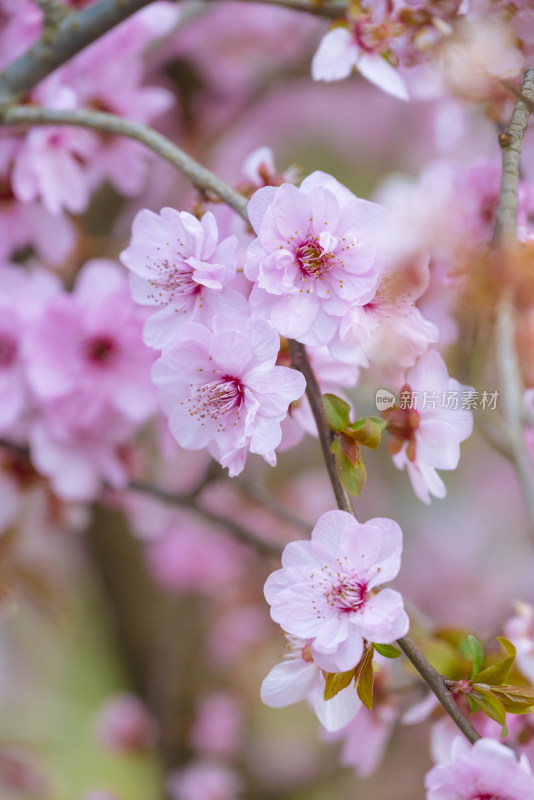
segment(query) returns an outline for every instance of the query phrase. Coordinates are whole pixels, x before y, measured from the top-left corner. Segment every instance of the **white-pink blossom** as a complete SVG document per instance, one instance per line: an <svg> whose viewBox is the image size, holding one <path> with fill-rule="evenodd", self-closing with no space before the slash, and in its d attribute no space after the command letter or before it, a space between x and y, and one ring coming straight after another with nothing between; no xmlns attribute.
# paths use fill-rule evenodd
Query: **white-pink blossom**
<svg viewBox="0 0 534 800"><path fill-rule="evenodd" d="M458 465L460 457L460 443L470 436L473 428L473 417L468 400L473 390L449 377L445 363L437 350L428 350L406 374L405 384L401 391L401 404L383 413L387 420L386 428L392 437L388 445L397 469L407 469L416 496L424 503L430 503L430 494L442 499L446 494L446 488L436 469L454 470Z"/></svg>
<svg viewBox="0 0 534 800"><path fill-rule="evenodd" d="M260 454L273 466L276 462L275 450L281 439L280 424L286 415L289 404L303 394L305 387L304 377L294 370L276 365L280 339L270 324L261 319L233 320L218 316L213 319L213 331L197 323L190 323L181 328L173 344L169 345L154 366L151 376L159 389L163 410L169 417L170 429L179 444L186 449L207 449L233 476L242 472L248 451Z"/></svg>
<svg viewBox="0 0 534 800"><path fill-rule="evenodd" d="M116 695L107 701L98 713L96 724L98 741L106 748L118 753L133 753L146 751L153 747L157 738L157 724L139 698L133 694L123 693Z"/></svg>
<svg viewBox="0 0 534 800"><path fill-rule="evenodd" d="M330 672L350 670L358 663L363 651L364 639L372 642L391 643L406 634L409 624L400 593L389 588L376 592L378 586L393 579L399 571L402 546L402 531L396 522L383 518L376 518L362 524L345 511L330 511L322 515L312 532L311 541L295 541L286 546L282 558L282 568L269 576L265 585L265 596L271 607L271 616L288 633L301 638L312 640L311 651L314 662Z"/></svg>
<svg viewBox="0 0 534 800"><path fill-rule="evenodd" d="M150 347L161 348L173 340L178 330L184 323L193 321L208 325L215 314L246 314L246 300L240 293L228 287L235 277L237 264L235 254L237 240L235 236L229 236L220 241L216 219L209 211L200 220L187 212L179 212L171 208L163 208L159 215L145 209L139 212L133 222L131 244L121 255L121 260L131 271L130 283L134 300L140 304L162 307L147 320L144 330L144 340Z"/></svg>
<svg viewBox="0 0 534 800"><path fill-rule="evenodd" d="M465 739L458 737L453 742L450 757L450 763L435 765L426 776L425 783L427 800L532 800L534 796L534 779L527 759L524 755L518 760L513 750L492 739L483 738L470 745Z"/></svg>
<svg viewBox="0 0 534 800"><path fill-rule="evenodd" d="M327 731L336 731L346 726L360 710L361 704L354 685L347 686L332 698L325 700L325 677L323 671L314 663L311 648L311 641L291 636L287 636L288 648L282 661L273 667L262 683L261 698L266 705L276 708L284 707L306 699L321 723Z"/></svg>
<svg viewBox="0 0 534 800"><path fill-rule="evenodd" d="M270 319L280 334L311 345L327 344L338 330L341 318L354 306L369 303L376 291L381 263L380 243L384 234L385 212L381 206L358 198L330 175L317 171L307 177L298 188L290 184L259 189L250 200L248 208L250 221L258 237L248 247L245 274L254 284L249 300L254 313Z"/></svg>
<svg viewBox="0 0 534 800"><path fill-rule="evenodd" d="M364 48L357 42L357 31L352 31L345 27L335 27L323 37L312 61L312 76L314 80L334 81L348 77L355 68L361 75L384 91L400 99L408 100L409 96L405 82L399 73L379 52Z"/></svg>

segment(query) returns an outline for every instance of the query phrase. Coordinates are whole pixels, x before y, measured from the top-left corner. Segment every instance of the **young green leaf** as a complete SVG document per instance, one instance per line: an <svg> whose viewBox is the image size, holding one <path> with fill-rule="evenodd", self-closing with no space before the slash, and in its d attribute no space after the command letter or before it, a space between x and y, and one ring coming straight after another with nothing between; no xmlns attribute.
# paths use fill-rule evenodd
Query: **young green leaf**
<svg viewBox="0 0 534 800"><path fill-rule="evenodd" d="M504 683L510 672L514 664L515 656L511 656L502 660L496 664L489 666L477 674L477 683L488 684L493 686Z"/></svg>
<svg viewBox="0 0 534 800"><path fill-rule="evenodd" d="M339 433L349 426L350 422L350 413L351 409L348 403L334 394L327 393L323 395L323 406L327 423L331 430Z"/></svg>
<svg viewBox="0 0 534 800"><path fill-rule="evenodd" d="M362 445L372 449L376 449L380 442L382 429L372 418L365 418L350 425L348 429L352 431L351 437L356 441Z"/></svg>
<svg viewBox="0 0 534 800"><path fill-rule="evenodd" d="M506 724L505 708L501 700L493 695L492 692L485 690L481 690L477 685L477 690L474 686L472 692L469 696L486 715L497 722L502 726Z"/></svg>
<svg viewBox="0 0 534 800"><path fill-rule="evenodd" d="M324 695L324 699L327 700L331 699L339 693L343 689L350 685L355 676L355 668L346 672L338 673L326 673L326 681Z"/></svg>
<svg viewBox="0 0 534 800"><path fill-rule="evenodd" d="M471 676L471 681L476 677L480 670L484 655L482 646L478 639L470 633L467 637L469 651L473 664Z"/></svg>
<svg viewBox="0 0 534 800"><path fill-rule="evenodd" d="M373 699L374 672L373 669L373 658L374 648L372 643L367 642L365 646L364 652L356 668L355 675L355 682L358 695L363 704L370 710L372 709Z"/></svg>
<svg viewBox="0 0 534 800"><path fill-rule="evenodd" d="M358 496L363 488L367 475L365 465L361 459L358 466L354 466L344 452L339 438L333 442L331 449L335 457L336 471L341 482L346 491L353 496Z"/></svg>
<svg viewBox="0 0 534 800"><path fill-rule="evenodd" d="M376 643L374 645L376 652L385 657L390 659L394 659L400 656L401 654L400 650L399 650L392 645Z"/></svg>

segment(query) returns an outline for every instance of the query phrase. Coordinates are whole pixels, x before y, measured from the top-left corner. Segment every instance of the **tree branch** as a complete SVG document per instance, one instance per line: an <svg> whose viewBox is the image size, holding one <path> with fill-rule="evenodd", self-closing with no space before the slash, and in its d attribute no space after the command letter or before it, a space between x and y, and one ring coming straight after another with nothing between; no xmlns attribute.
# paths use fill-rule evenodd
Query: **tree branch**
<svg viewBox="0 0 534 800"><path fill-rule="evenodd" d="M354 513L351 500L341 483L337 474L334 458L330 450L333 439L333 435L328 427L324 414L321 391L309 360L305 347L301 344L293 340L288 340L289 349L292 366L303 374L306 380L306 393L308 397L317 428L324 460L339 508L352 514Z"/></svg>
<svg viewBox="0 0 534 800"><path fill-rule="evenodd" d="M11 106L0 112L0 120L3 124L18 125L71 125L96 130L104 133L127 137L136 140L169 162L190 179L193 185L200 191L210 191L232 208L247 221L247 199L207 169L169 140L148 126L105 112L81 110L65 111L34 106Z"/></svg>
<svg viewBox="0 0 534 800"><path fill-rule="evenodd" d="M26 94L38 83L80 51L137 11L149 4L152 0L100 0L77 12L68 13L53 31L47 29L38 41L25 53L5 68L0 74L0 106Z"/></svg>
<svg viewBox="0 0 534 800"><path fill-rule="evenodd" d="M446 681L424 657L413 641L406 635L397 641L397 643L406 656L426 682L456 725L469 741L473 743L481 737L467 717L463 713L456 703L451 692L447 688Z"/></svg>
<svg viewBox="0 0 534 800"><path fill-rule="evenodd" d="M496 332L496 351L504 408L504 415L511 453L529 513L532 527L534 531L534 466L525 439L523 427L523 386L516 344L516 326L513 288L508 287L503 293L497 307ZM509 126L498 138L502 149L502 177L498 208L494 232L494 243L502 252L503 261L512 257L517 243L517 224L518 190L521 149L523 140L534 105L534 69L528 69L525 73L520 92L516 101Z"/></svg>
<svg viewBox="0 0 534 800"><path fill-rule="evenodd" d="M198 500L191 495L182 496L153 485L138 481L133 481L128 484L128 489L149 495L170 505L187 508L215 526L223 528L235 538L264 554L280 557L284 546L264 538L257 534L251 532L246 528L233 520L223 517L208 510L199 504Z"/></svg>
<svg viewBox="0 0 534 800"><path fill-rule="evenodd" d="M346 16L348 10L348 6L331 2L320 4L300 2L297 0L242 0L248 4L257 3L289 9L310 14L316 16L333 20L342 18Z"/></svg>

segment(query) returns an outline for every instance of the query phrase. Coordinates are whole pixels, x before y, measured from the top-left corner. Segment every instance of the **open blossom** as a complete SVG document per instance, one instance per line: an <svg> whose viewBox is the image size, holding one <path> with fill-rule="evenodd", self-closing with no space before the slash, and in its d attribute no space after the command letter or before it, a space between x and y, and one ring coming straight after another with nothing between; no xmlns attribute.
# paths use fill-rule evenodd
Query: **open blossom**
<svg viewBox="0 0 534 800"><path fill-rule="evenodd" d="M438 337L438 330L435 325L424 318L415 303L425 291L429 282L428 259L427 255L391 264L384 268L376 294L369 303L362 306L355 306L345 317L340 328L339 335L329 346L332 355L344 362L374 367L392 379L414 363Z"/></svg>
<svg viewBox="0 0 534 800"><path fill-rule="evenodd" d="M317 171L305 179L299 188L290 184L259 189L250 200L248 208L250 220L258 238L248 247L245 274L254 284L249 300L254 313L270 319L280 334L311 345L327 344L338 330L341 318L355 305L362 305L370 301L376 292L380 263L379 243L383 234L384 210L381 206L358 198L330 175Z"/></svg>
<svg viewBox="0 0 534 800"><path fill-rule="evenodd" d="M391 435L388 448L398 469L407 469L416 496L424 503L429 503L431 494L441 499L446 495L446 488L435 469L453 470L458 466L460 455L460 443L470 436L473 428L473 416L468 407L462 407L463 400L472 390L449 377L445 363L436 350L428 350L406 375L405 384L401 391L401 403L382 413L387 420L386 429Z"/></svg>
<svg viewBox="0 0 534 800"><path fill-rule="evenodd" d="M450 764L439 764L431 769L425 780L427 800L532 800L534 796L534 781L529 764L525 756L518 759L512 750L492 739L484 738L477 741L472 745L462 738L457 737L452 744Z"/></svg>
<svg viewBox="0 0 534 800"><path fill-rule="evenodd" d="M355 667L363 652L364 638L370 642L391 643L406 634L409 624L400 593L388 588L375 592L379 585L394 578L399 571L402 546L402 531L396 522L383 518L376 518L361 524L349 513L342 511L330 511L322 515L312 533L311 541L296 541L286 546L282 558L282 569L271 574L265 585L265 596L271 607L271 616L288 634L312 640L311 652L314 662L327 671L345 671Z"/></svg>
<svg viewBox="0 0 534 800"><path fill-rule="evenodd" d="M208 325L215 314L244 314L246 303L243 295L227 286L235 276L237 263L235 258L236 236L230 236L219 242L217 222L210 211L199 220L187 212L179 212L171 208L163 208L159 215L145 209L138 213L133 223L131 244L121 255L121 260L131 271L130 283L134 300L141 304L162 307L147 320L144 330L144 340L150 346L160 349L173 340L180 327L186 322L193 321Z"/></svg>
<svg viewBox="0 0 534 800"><path fill-rule="evenodd" d="M311 648L311 639L307 640L287 635L288 650L281 662L273 667L262 683L261 698L266 705L276 708L284 707L305 699L313 709L321 723L327 731L336 731L346 726L360 710L361 704L354 686L350 684L329 700L324 700L325 680L323 671L314 663Z"/></svg>
<svg viewBox="0 0 534 800"><path fill-rule="evenodd" d="M141 335L144 313L131 302L126 278L121 268L113 262L103 259L94 259L86 263L78 275L74 291L57 293L48 302L28 338L27 355L30 385L40 402L48 402L70 397L81 398L84 420L99 414L105 407L109 407L133 422L144 422L156 408L155 393L149 378L149 370L153 360L153 353L142 342Z"/></svg>
<svg viewBox="0 0 534 800"><path fill-rule="evenodd" d="M185 324L179 332L174 343L165 349L153 368L152 377L159 389L163 410L169 417L170 429L179 444L186 449L207 449L233 476L242 472L248 451L260 454L273 466L276 462L275 450L281 439L280 423L285 418L289 404L300 397L305 389L305 379L295 370L275 365L279 347L279 338L271 325L256 317L243 321L217 316L213 321L213 330L196 323Z"/></svg>
<svg viewBox="0 0 534 800"><path fill-rule="evenodd" d="M354 23L354 30L344 27L336 27L324 36L312 61L312 76L314 80L334 81L347 78L355 68L361 75L384 91L400 99L408 100L409 96L404 80L396 69L383 57L378 50L360 46L357 40L362 38L362 29L368 22ZM384 42L377 41L379 46L383 46Z"/></svg>

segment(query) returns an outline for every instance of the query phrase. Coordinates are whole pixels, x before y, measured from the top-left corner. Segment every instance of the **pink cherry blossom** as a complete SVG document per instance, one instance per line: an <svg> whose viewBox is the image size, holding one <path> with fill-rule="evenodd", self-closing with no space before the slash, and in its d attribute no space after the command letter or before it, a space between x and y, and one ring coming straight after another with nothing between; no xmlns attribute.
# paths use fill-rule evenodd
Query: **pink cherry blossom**
<svg viewBox="0 0 534 800"><path fill-rule="evenodd" d="M383 413L387 420L386 428L392 437L387 445L397 469L407 469L416 496L424 503L430 503L430 494L442 499L446 494L445 485L437 473L437 469L453 470L457 467L460 456L460 443L470 436L473 428L473 417L469 407L463 407L464 399L472 393L472 389L449 377L445 363L436 350L428 350L406 375L405 384L401 392L401 404Z"/></svg>
<svg viewBox="0 0 534 800"><path fill-rule="evenodd" d="M462 738L458 737L454 740L451 751L450 763L437 765L426 775L425 784L427 791L426 800L490 800L531 800L534 796L534 779L527 759L524 755L518 760L514 752L507 747L492 739L482 738L471 745Z"/></svg>
<svg viewBox="0 0 534 800"><path fill-rule="evenodd" d="M131 753L142 752L150 749L154 746L157 736L157 725L141 701L134 695L125 693L117 695L110 699L98 713L97 722L97 735L100 742L103 746L113 751L123 753Z"/></svg>
<svg viewBox="0 0 534 800"><path fill-rule="evenodd" d="M60 215L54 215L38 202L21 202L16 196L13 185L12 169L16 155L20 148L20 142L11 138L0 138L0 260L9 260L17 250L29 247L34 249L49 262L55 264L62 261L73 247L75 239L73 227L68 219Z"/></svg>
<svg viewBox="0 0 534 800"><path fill-rule="evenodd" d="M365 49L359 44L355 35L352 31L344 27L336 27L324 36L312 61L312 76L314 80L334 81L348 77L354 69L358 70L365 78L389 94L407 101L409 97L405 82L397 70L378 52Z"/></svg>
<svg viewBox="0 0 534 800"><path fill-rule="evenodd" d="M272 326L257 317L242 321L216 316L213 322L213 331L202 325L191 323L181 327L174 343L164 350L152 371L153 380L159 389L163 410L168 416L171 431L180 445L186 449L206 449L234 476L242 471L248 451L260 454L273 466L276 462L275 450L281 439L280 423L286 416L288 405L304 393L305 381L301 374L291 369L275 365L279 347L279 338Z"/></svg>
<svg viewBox="0 0 534 800"><path fill-rule="evenodd" d="M330 175L317 171L306 178L298 188L290 184L259 189L248 203L249 217L258 238L248 247L245 275L255 283L249 300L254 313L270 319L280 334L311 345L327 344L338 330L341 318L354 306L369 303L376 291L381 260L378 244L383 236L384 209L380 206L358 198Z"/></svg>
<svg viewBox="0 0 534 800"><path fill-rule="evenodd" d="M282 568L269 576L265 585L265 596L271 607L271 616L288 633L301 638L312 640L311 651L314 662L327 671L345 671L354 667L362 655L364 638L371 642L390 643L407 633L409 623L400 594L389 588L378 592L372 591L381 584L394 578L399 571L402 546L402 531L393 520L377 518L361 524L349 513L342 511L330 511L322 515L312 532L311 541L296 541L286 546L282 558Z"/></svg>
<svg viewBox="0 0 534 800"><path fill-rule="evenodd" d="M323 671L314 663L311 648L312 639L306 640L287 635L288 649L280 663L274 666L262 683L261 698L266 705L276 708L283 707L305 699L313 709L321 723L327 731L336 731L344 727L359 711L361 704L354 686L350 685L328 700L324 700L325 680Z"/></svg>
<svg viewBox="0 0 534 800"><path fill-rule="evenodd" d="M429 283L428 256L394 262L384 267L376 294L369 302L362 306L355 306L343 319L338 336L329 346L331 353L337 358L348 363L374 367L385 378L395 380L427 350L430 343L435 343L439 335L436 326L424 318L415 303L425 291Z"/></svg>
<svg viewBox="0 0 534 800"><path fill-rule="evenodd" d="M13 190L17 198L25 203L40 199L47 210L57 215L63 211L78 213L85 211L89 203L91 190L86 165L91 158L98 143L98 138L95 133L79 128L65 126L33 127L26 135L16 154L12 177ZM55 109L68 110L76 108L77 102L75 94L67 88L62 88L56 91L54 87L50 89L42 88L38 95L43 104Z"/></svg>
<svg viewBox="0 0 534 800"><path fill-rule="evenodd" d="M83 419L88 420L93 414L98 415L104 407L109 407L133 422L139 423L147 419L156 407L156 397L148 375L154 354L143 344L141 337L144 313L131 302L126 276L117 264L103 259L96 259L86 263L78 276L73 294L64 292L52 297L32 331L28 335L27 347L28 375L32 389L42 403L71 396L83 399Z"/></svg>
<svg viewBox="0 0 534 800"><path fill-rule="evenodd" d="M516 614L505 623L504 630L505 636L510 639L516 648L517 652L517 658L516 663L519 669L526 678L533 683L534 679L534 607L528 603L522 602L518 602L515 606Z"/></svg>
<svg viewBox="0 0 534 800"><path fill-rule="evenodd" d="M74 394L44 403L40 406L40 415L31 428L29 440L31 458L37 470L49 479L52 489L59 497L68 501L91 501L101 493L103 483L115 488L124 488L129 477L128 466L125 459L125 449L136 429L124 416L112 411L110 407L103 407L96 416L93 408L87 415L83 394Z"/></svg>
<svg viewBox="0 0 534 800"><path fill-rule="evenodd" d="M152 347L161 348L173 340L177 332L184 323L193 321L208 325L215 314L246 314L246 301L240 293L228 287L236 273L235 251L237 240L233 235L220 241L216 220L210 211L199 220L187 212L179 212L170 208L163 208L159 215L146 209L139 212L133 223L131 244L121 255L121 260L131 271L131 288L135 301L142 304L162 307L148 319L144 329L144 341Z"/></svg>

